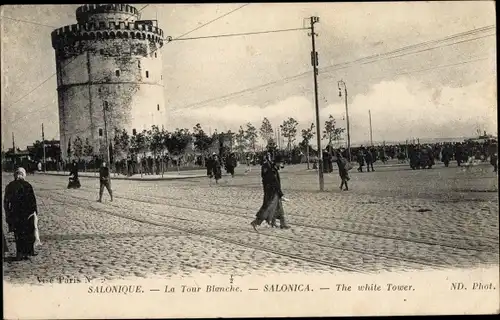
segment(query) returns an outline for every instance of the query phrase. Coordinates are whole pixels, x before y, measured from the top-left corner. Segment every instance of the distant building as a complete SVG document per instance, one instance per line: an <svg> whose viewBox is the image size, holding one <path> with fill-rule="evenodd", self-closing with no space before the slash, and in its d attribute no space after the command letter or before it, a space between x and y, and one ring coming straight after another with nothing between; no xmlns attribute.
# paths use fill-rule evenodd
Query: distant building
<svg viewBox="0 0 500 320"><path fill-rule="evenodd" d="M140 16L139 11L132 6L123 4L91 4L80 6L76 11L77 24L62 27L52 32L52 45L55 50L56 62L61 148L63 160L67 158L68 145L79 136L84 142L87 137L96 153L105 155L104 112L106 117L109 141L112 141L115 128L125 129L131 134L147 129L154 125L163 126L166 120L162 68L161 48L163 44L164 34L155 20L139 20Z"/></svg>

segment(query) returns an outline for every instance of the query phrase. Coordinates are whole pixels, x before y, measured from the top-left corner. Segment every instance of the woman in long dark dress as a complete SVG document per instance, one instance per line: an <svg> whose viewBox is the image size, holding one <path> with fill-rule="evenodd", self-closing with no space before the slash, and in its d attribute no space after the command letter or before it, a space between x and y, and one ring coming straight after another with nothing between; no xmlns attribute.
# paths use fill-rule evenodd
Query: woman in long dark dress
<svg viewBox="0 0 500 320"><path fill-rule="evenodd" d="M79 180L78 167L78 163L75 161L73 161L71 168L69 182L67 188L70 189L77 189L81 187L80 181Z"/></svg>
<svg viewBox="0 0 500 320"><path fill-rule="evenodd" d="M221 161L220 161L218 156L216 155L214 156L213 165L213 173L216 183L222 178L222 170Z"/></svg>
<svg viewBox="0 0 500 320"><path fill-rule="evenodd" d="M280 229L287 229L289 228L285 221L284 212L282 204L283 193L281 187L279 172L279 169L276 164L271 161L270 154L268 154L264 160L261 169L261 174L264 192L264 198L262 206L256 215L256 219L251 222L252 227L257 231L256 227L260 225L264 220L273 227L276 227L276 219L280 219Z"/></svg>

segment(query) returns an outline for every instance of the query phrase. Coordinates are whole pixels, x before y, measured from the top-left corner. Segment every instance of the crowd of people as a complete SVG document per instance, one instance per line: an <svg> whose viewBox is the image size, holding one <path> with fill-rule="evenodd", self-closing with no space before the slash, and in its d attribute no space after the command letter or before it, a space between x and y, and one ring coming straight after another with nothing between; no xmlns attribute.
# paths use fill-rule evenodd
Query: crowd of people
<svg viewBox="0 0 500 320"><path fill-rule="evenodd" d="M497 173L498 161L498 153L496 141L488 141L480 143L468 141L463 143L443 143L423 145L415 144L400 146L364 147L352 148L350 154L348 149L336 149L329 147L323 151L323 171L332 172L334 163L336 164L341 183L339 187L341 191L348 191L349 171L354 168L353 163L357 163L357 171L361 173L366 165L367 172L374 171L374 163L379 160L384 163L390 158L405 162L409 160L411 168L431 168L438 161L442 161L445 167L449 166L452 160L456 161L457 166L468 165L472 160L489 161L493 167L493 171ZM268 150L267 152L246 154L243 159L233 152L225 152L215 153L203 159L207 170L207 176L218 184L222 177L222 169L233 178L238 163L246 163L246 172L250 172L252 164L260 163L263 191L263 203L250 225L256 230L264 222L273 227L279 227L275 222L280 221L279 228L284 229L290 228L286 222L283 201L287 201L281 187L280 170L290 157L290 153ZM39 238L37 222L39 214L35 194L31 185L26 179L27 171L22 167L18 167L14 173L14 180L8 184L5 190L4 207L9 232L14 233L17 259L24 260L36 255L34 248L41 243ZM99 197L97 201L101 202L105 188L108 192L112 202L113 200L110 170L104 161L100 163L99 174ZM74 160L69 166L70 175L67 189L80 189L79 171L80 165ZM4 256L7 249L6 239L3 233Z"/></svg>

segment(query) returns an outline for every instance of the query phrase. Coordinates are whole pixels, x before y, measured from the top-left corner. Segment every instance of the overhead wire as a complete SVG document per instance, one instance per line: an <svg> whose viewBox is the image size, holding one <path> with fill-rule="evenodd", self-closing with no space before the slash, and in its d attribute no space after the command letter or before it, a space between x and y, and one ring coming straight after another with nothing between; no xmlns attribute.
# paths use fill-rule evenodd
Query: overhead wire
<svg viewBox="0 0 500 320"><path fill-rule="evenodd" d="M225 17L234 12L243 8L250 4L245 4L220 16L205 23L204 24L177 37L175 38L178 39L195 31L201 29L201 28L210 24ZM82 133L92 129L96 124L94 124L85 129L80 131L74 132L76 134ZM159 49L161 47L157 47L156 49L151 52L152 53ZM143 10L147 5L140 9ZM30 114L23 116L26 117ZM99 126L99 124L97 124L97 126ZM48 81L48 80L49 79L45 80ZM43 107L44 108L47 106ZM33 111L36 112L38 111Z"/></svg>
<svg viewBox="0 0 500 320"><path fill-rule="evenodd" d="M35 91L52 78L57 74L57 71L54 73L26 94L20 97L20 98L9 104L9 107L11 107L28 96ZM62 67L62 68L66 68L68 66L73 62L80 56L77 55L74 57L63 66ZM148 4L138 10L138 14L140 12L144 9L150 5ZM127 21L132 17L128 17L130 18L125 19L125 21ZM94 40L94 44L96 41L98 40Z"/></svg>
<svg viewBox="0 0 500 320"><path fill-rule="evenodd" d="M445 42L454 39L469 36L477 33L494 30L496 26L492 25L486 26L458 33L442 38L426 41L419 43L402 47L391 51L373 55L355 60L355 62L361 62L362 60L376 58L389 55L398 53L402 51L405 51L413 49L417 49L421 47L426 46L433 44L437 44ZM332 66L321 68L325 70L331 67L335 67L337 65L332 65Z"/></svg>
<svg viewBox="0 0 500 320"><path fill-rule="evenodd" d="M232 13L233 13L249 5L249 3L244 5L243 5L211 20L175 38L176 39L178 39L182 37L200 29L225 17ZM42 83L30 92L27 95L39 88L42 85L53 77L53 76L57 74L55 73L52 75ZM78 57L77 55L73 60L67 63L64 67L66 67ZM156 50L152 50L150 54L154 53L156 51L162 47L158 47L154 49ZM137 11L139 12L146 8L149 4L143 7L139 10ZM15 102L10 105L11 106L24 98L23 96L22 98ZM38 109L34 110L32 111L36 113ZM25 117L31 114L29 112ZM14 122L17 118L13 120ZM168 44L169 42L165 43Z"/></svg>
<svg viewBox="0 0 500 320"><path fill-rule="evenodd" d="M305 30L310 30L310 28L292 28L288 29L283 29L273 30L261 31L251 32L241 33L223 34L195 37L187 38L173 39L168 41L178 41L193 40L206 39L217 38L232 37L241 36L256 35L265 34L278 33L294 31Z"/></svg>
<svg viewBox="0 0 500 320"><path fill-rule="evenodd" d="M320 69L319 75L323 75L329 73L340 70L354 67L356 62L362 62L361 64L368 64L414 54L421 53L427 51L434 50L439 48L477 40L487 37L494 36L494 34L483 36L433 47L422 50L407 53L394 56L389 56L385 57L386 54L391 54L394 52L399 52L399 49L393 50L386 53L373 55L350 61L326 67ZM182 105L183 109L189 109L196 106L204 105L211 102L218 101L224 101L249 92L258 91L271 86L284 82L286 83L295 80L308 76L313 72L312 71L308 71L289 77L287 77L270 82L264 84L228 94L221 96L186 105ZM456 38L457 34L443 39L441 41L447 41L452 37ZM434 40L432 41L428 41L425 43L438 43L439 40ZM407 47L411 49L421 45L417 44ZM375 58L371 61L363 62L363 60L368 60L371 58ZM172 112L178 112L181 110L175 110ZM337 67L331 70L333 66ZM461 35L463 36L469 36L468 35Z"/></svg>
<svg viewBox="0 0 500 320"><path fill-rule="evenodd" d="M2 16L4 15L0 16L1 19L6 19L24 23L31 24L39 26L43 26L44 27L56 29L57 27L44 24L34 22L26 20L13 18L12 17L4 16Z"/></svg>

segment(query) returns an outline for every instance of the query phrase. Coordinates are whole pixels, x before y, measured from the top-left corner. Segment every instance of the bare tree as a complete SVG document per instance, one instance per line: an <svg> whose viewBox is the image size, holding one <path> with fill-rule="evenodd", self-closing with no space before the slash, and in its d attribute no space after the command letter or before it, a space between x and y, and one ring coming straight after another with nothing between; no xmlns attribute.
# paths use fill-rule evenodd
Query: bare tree
<svg viewBox="0 0 500 320"><path fill-rule="evenodd" d="M284 120L282 125L280 125L282 136L287 139L287 148L289 152L291 151L293 143L294 143L296 138L297 132L298 121L291 117L290 117L286 120Z"/></svg>
<svg viewBox="0 0 500 320"><path fill-rule="evenodd" d="M325 121L325 127L323 131L323 139L327 139L328 143L326 145L332 147L332 142L336 141L340 141L342 133L346 131L345 130L344 128L337 127L336 122L336 121L331 114L328 119L328 120Z"/></svg>
<svg viewBox="0 0 500 320"><path fill-rule="evenodd" d="M315 126L314 123L311 123L310 127L306 129L302 129L302 139L303 139L302 143L305 148L306 152L307 166L308 171L310 168L309 159L310 161L309 154L309 147L311 139L313 138L315 134L314 131Z"/></svg>

